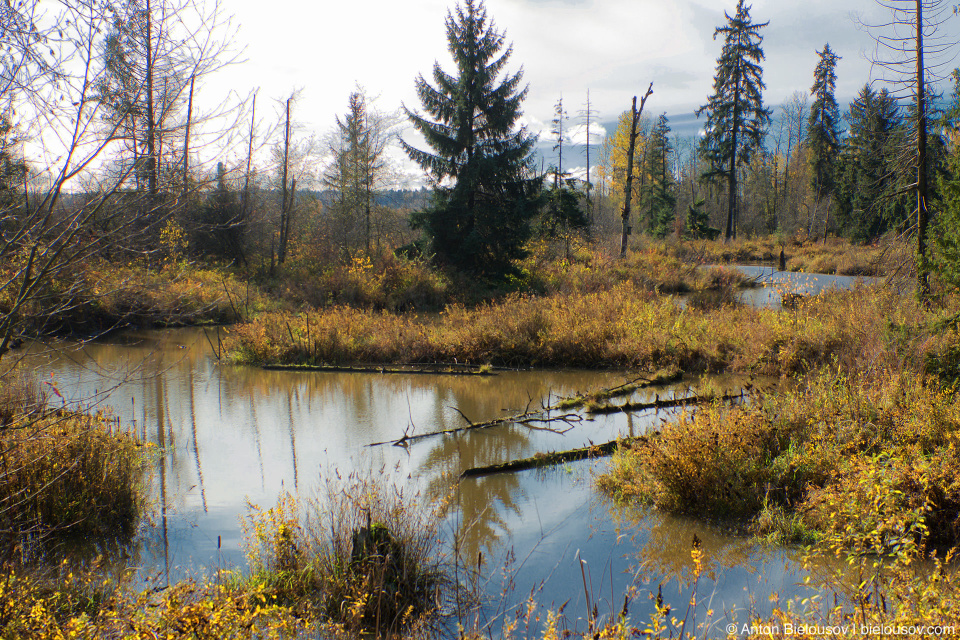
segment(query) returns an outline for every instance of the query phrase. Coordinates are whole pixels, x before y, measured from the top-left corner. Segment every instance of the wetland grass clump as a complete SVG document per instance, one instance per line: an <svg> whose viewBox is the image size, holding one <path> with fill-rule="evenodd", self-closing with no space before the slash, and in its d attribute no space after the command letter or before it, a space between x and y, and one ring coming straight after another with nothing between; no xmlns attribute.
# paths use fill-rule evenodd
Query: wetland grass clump
<svg viewBox="0 0 960 640"><path fill-rule="evenodd" d="M878 338L888 335L887 324L914 326L920 314L915 304L892 293L863 289L847 292L829 292L803 301L787 314L778 310L725 305L707 309L691 308L626 283L606 291L542 297L514 296L475 308L452 305L437 317L367 311L348 307L335 307L297 315L267 314L231 329L226 345L233 361L244 364L282 364L437 363L452 362L513 367L545 366L594 368L629 367L647 370L677 366L686 372L740 372L779 376L812 370L837 358L848 359L875 348Z"/></svg>
<svg viewBox="0 0 960 640"><path fill-rule="evenodd" d="M885 239L870 245L853 244L843 238L831 238L825 241L800 235L789 238L782 238L775 236L739 238L730 242L701 240L677 242L664 241L661 245L661 251L687 262L696 262L702 264L773 264L778 262L780 251L784 251L787 271L795 271L852 276L881 276L901 270L904 265L908 265L912 249L909 244L895 238Z"/></svg>
<svg viewBox="0 0 960 640"><path fill-rule="evenodd" d="M256 287L242 282L235 274L224 268L169 260L158 267L139 261L120 263L92 259L75 264L69 273L58 273L45 282L36 298L19 307L14 298L18 287L6 287L0 290L0 317L15 312L19 337L54 335L95 335L130 326L149 327L185 326L234 322L269 308L278 308L280 303L268 301ZM0 277L13 278L17 272L16 264L0 265Z"/></svg>
<svg viewBox="0 0 960 640"><path fill-rule="evenodd" d="M624 259L606 250L599 244L580 244L567 257L545 240L534 241L529 246L529 256L519 264L525 290L551 296L606 291L627 283L637 290L667 294L686 293L716 288L716 275L722 272L736 286L749 286L750 279L736 271L725 269L704 269L701 262L679 252L672 243L642 237Z"/></svg>
<svg viewBox="0 0 960 640"><path fill-rule="evenodd" d="M282 496L275 507L263 510L253 505L244 527L251 572L248 583L264 589L275 601L322 623L338 633L358 634L371 633L392 635L430 629L439 624L441 599L452 580L438 545L438 514L423 510L399 488L384 485L379 478L354 474L346 478L337 477L328 483L324 492L303 504L289 494Z"/></svg>
<svg viewBox="0 0 960 640"><path fill-rule="evenodd" d="M0 573L0 636L6 640L62 640L69 638L100 640L111 638L163 638L167 640L221 640L225 638L268 640L301 638L314 629L310 623L296 616L292 610L279 604L261 588L238 589L239 582L225 575L205 581L184 580L164 588L131 590L122 575L118 580L102 565L76 566L66 562L45 571L5 570Z"/></svg>
<svg viewBox="0 0 960 640"><path fill-rule="evenodd" d="M66 540L80 541L98 546L128 540L133 533L145 504L143 447L129 434L118 432L116 421L101 413L92 414L66 409L50 409L38 387L11 375L5 380L4 391L0 396L0 447L3 453L3 467L0 476L0 528L24 558L39 559L50 544Z"/></svg>
<svg viewBox="0 0 960 640"><path fill-rule="evenodd" d="M597 484L620 499L640 499L668 511L706 513L719 518L736 518L752 527L758 534L781 540L818 540L830 544L862 547L892 553L910 544L925 548L957 545L960 540L960 490L955 481L960 471L960 396L931 377L881 369L858 377L824 371L793 392L757 396L748 406L712 407L686 416L616 454L610 468Z"/></svg>
<svg viewBox="0 0 960 640"><path fill-rule="evenodd" d="M335 258L304 246L298 246L276 276L264 279L263 286L282 299L295 304L318 308L341 305L377 310L397 312L420 310L436 310L460 296L467 298L480 294L467 281L452 283L450 276L432 268L425 260L404 258L388 250L365 252L361 250Z"/></svg>
<svg viewBox="0 0 960 640"><path fill-rule="evenodd" d="M927 309L887 292L868 289L803 299L794 308L775 313L784 326L804 329L758 340L770 358L776 357L783 371L796 375L794 390L757 392L748 405L706 407L685 415L615 455L609 470L599 481L601 488L622 499L639 499L669 511L707 513L718 518L734 518L771 540L842 540L849 545L865 543L895 550L913 539L922 549L960 543L960 491L953 479L960 471L960 394L956 394L956 361L960 332L951 320L958 300L949 297L941 307Z"/></svg>

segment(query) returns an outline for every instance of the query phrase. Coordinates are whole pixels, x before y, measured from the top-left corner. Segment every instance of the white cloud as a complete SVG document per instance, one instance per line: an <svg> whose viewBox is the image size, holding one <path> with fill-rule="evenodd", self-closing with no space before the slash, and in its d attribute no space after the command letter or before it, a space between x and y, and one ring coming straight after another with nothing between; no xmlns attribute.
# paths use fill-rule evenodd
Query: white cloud
<svg viewBox="0 0 960 640"><path fill-rule="evenodd" d="M648 113L689 114L709 95L722 42L712 40L715 27L724 22L723 12L735 10L735 0L486 0L487 11L514 46L511 70L522 68L529 87L523 120L531 132L548 135L554 104L561 95L571 116L583 108L588 88L599 122L612 122L652 80L655 90L647 105ZM241 27L238 40L247 43L247 64L232 68L203 91L218 100L232 91L244 96L256 86L261 88L258 112L269 115L268 100L287 95L293 87L305 87L297 115L310 128L321 133L333 125L335 115L345 113L348 96L358 81L373 95L381 95L378 105L383 111L398 108L402 102L414 110L419 107L413 80L421 73L431 82L434 60L448 71L454 70L445 39L444 18L454 0L370 0L366 2L314 3L274 0L266 8L261 0L230 0L229 6ZM764 31L766 103L778 104L797 90L809 91L816 54L826 40L843 57L838 67L838 96L849 100L870 76L870 66L860 53L871 45L870 35L857 30L849 14L856 10L876 11L859 0L808 0L802 3L777 0L754 0L752 18L772 23ZM577 143L580 130L573 124L568 136Z"/></svg>

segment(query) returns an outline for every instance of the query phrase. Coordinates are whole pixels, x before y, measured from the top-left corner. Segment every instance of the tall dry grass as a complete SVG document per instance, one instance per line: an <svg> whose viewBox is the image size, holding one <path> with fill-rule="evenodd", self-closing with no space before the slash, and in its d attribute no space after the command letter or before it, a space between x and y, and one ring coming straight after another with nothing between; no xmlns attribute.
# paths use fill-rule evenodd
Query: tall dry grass
<svg viewBox="0 0 960 640"><path fill-rule="evenodd" d="M234 361L247 364L342 364L351 363L454 362L508 366L597 367L634 367L652 369L675 366L689 372L751 372L767 375L785 375L812 369L829 361L889 356L883 341L900 339L894 327L915 326L922 314L914 303L889 292L864 290L826 293L802 302L790 311L729 306L694 308L625 283L610 290L544 297L510 296L504 300L476 307L452 306L437 315L393 314L338 307L295 315L269 313L231 329L228 345Z"/></svg>
<svg viewBox="0 0 960 640"><path fill-rule="evenodd" d="M159 267L151 267L139 262L119 263L102 260L89 260L73 265L69 272L55 273L25 305L15 309L17 280L0 289L0 316L14 314L15 338L49 335L93 335L129 326L158 327L235 322L269 308L278 308L277 303L268 300L256 286L245 283L229 270L170 260ZM12 277L18 265L12 263L0 267L0 276Z"/></svg>
<svg viewBox="0 0 960 640"><path fill-rule="evenodd" d="M424 508L417 496L405 496L403 489L385 481L382 472L375 474L336 475L328 477L324 489L312 498L296 498L289 494L282 495L275 506L265 509L252 505L244 526L251 575L246 582L270 595L275 601L325 625L332 630L352 636L370 634L393 637L402 634L428 634L441 628L440 609L455 579L439 544L439 509Z"/></svg>
<svg viewBox="0 0 960 640"><path fill-rule="evenodd" d="M50 409L36 386L12 374L5 377L0 400L0 531L8 548L16 551L13 557L39 560L51 545L67 539L104 545L130 540L145 505L143 447L129 434L118 431L117 422L102 413L92 414L64 409Z"/></svg>
<svg viewBox="0 0 960 640"><path fill-rule="evenodd" d="M913 262L913 246L909 243L893 237L883 239L871 245L858 245L841 238L831 238L826 241L800 236L789 238L768 236L762 237L740 238L730 242L701 240L693 241L664 241L660 248L662 252L688 262L703 264L753 264L760 263L778 265L781 249L785 254L786 270L853 276L890 276L899 275L907 279L915 274Z"/></svg>
<svg viewBox="0 0 960 640"><path fill-rule="evenodd" d="M905 301L889 307L880 294L854 293L837 296L817 314L818 322L840 322L857 330L840 337L830 358L818 358L822 366L796 381L796 391L759 392L747 406L713 406L686 415L617 455L599 485L620 498L642 499L670 511L692 511L749 521L756 532L777 539L817 539L892 551L914 542L922 548L960 543L960 493L953 479L960 471L960 397L954 392L959 336L956 328L945 330L940 317L948 311L928 311Z"/></svg>

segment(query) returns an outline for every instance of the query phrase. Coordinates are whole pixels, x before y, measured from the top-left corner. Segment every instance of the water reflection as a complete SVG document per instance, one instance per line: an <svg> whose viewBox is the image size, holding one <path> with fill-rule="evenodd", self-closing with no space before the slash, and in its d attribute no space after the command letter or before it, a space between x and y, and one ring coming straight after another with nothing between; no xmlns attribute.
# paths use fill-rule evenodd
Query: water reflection
<svg viewBox="0 0 960 640"><path fill-rule="evenodd" d="M447 496L462 470L530 456L539 451L564 450L644 432L671 412L605 415L578 424L565 435L514 424L419 439L405 448L390 446L368 447L372 443L463 426L466 420L479 422L554 403L557 397L624 383L625 373L568 371L507 372L491 377L276 371L218 365L203 329L132 333L104 342L33 348L29 361L46 377L52 372L62 393L72 401L110 407L125 428L133 428L162 449L151 474L156 505L155 516L142 533L138 561L142 572L165 582L218 566L244 566L239 518L247 513L247 501L263 506L272 505L281 491L298 489L308 494L321 485L324 473L386 469L391 481L411 483L427 496ZM690 530L666 520L647 529L612 516L608 506L598 501L589 482L590 463L578 463L543 472L531 471L474 478L458 484L449 516L458 525L464 558L500 557L512 548L518 558L515 582L526 597L530 584L540 584L545 602L563 602L583 590L571 588L580 580L576 551L596 571L621 577L604 581L603 594L613 603L632 578L630 566L647 566L646 572L678 576L689 557ZM740 566L768 562L746 547L736 555L737 544L717 533L718 566L727 562ZM685 391L685 385L642 392L633 401ZM638 547L659 550L638 564L635 554Z"/></svg>
<svg viewBox="0 0 960 640"><path fill-rule="evenodd" d="M370 442L395 439L407 432L420 433L462 426L465 414L472 421L487 420L572 393L622 382L624 375L614 372L512 372L488 378L417 375L388 375L284 372L218 365L202 329L129 333L100 342L33 347L28 360L47 377L52 372L63 395L74 403L109 407L125 425L161 447L152 475L158 532L146 532L145 563L172 575L215 565L217 536L221 536L226 557L242 563L238 517L246 512L246 501L270 505L285 488L310 490L319 484L321 468L339 467L340 471L385 467L428 487L434 495L449 489L448 479L467 467L528 455L539 445L526 427L510 426L457 436L425 439L405 452L395 447L367 448ZM511 509L518 482L510 477L485 480L482 491L467 491L460 500L473 518L486 521L491 535L477 533L487 547L510 533L497 523L500 508ZM580 440L597 436L589 431Z"/></svg>
<svg viewBox="0 0 960 640"><path fill-rule="evenodd" d="M731 267L756 280L761 286L741 292L741 301L745 304L760 307L780 307L784 294L794 294L802 296L812 296L831 289L852 289L857 286L877 284L881 278L780 271L771 267L747 265L737 265Z"/></svg>

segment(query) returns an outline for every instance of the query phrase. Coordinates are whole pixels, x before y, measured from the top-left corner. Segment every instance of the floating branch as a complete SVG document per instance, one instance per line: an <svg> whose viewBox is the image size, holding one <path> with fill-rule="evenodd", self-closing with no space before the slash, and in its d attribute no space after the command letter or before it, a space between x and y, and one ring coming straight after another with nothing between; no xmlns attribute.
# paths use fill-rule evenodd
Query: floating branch
<svg viewBox="0 0 960 640"><path fill-rule="evenodd" d="M405 446L414 441L429 437L452 434L470 430L486 428L511 423L528 425L535 429L544 429L544 427L533 427L531 423L538 422L547 423L560 422L570 425L584 421L584 417L576 413L570 413L554 416L547 415L551 409L531 411L477 423L471 422L464 414L454 407L453 409L460 413L468 423L466 426L419 434L411 435L406 434L398 440L382 441L369 444L370 447L390 444L396 446ZM567 432L551 429L547 429L561 434Z"/></svg>
<svg viewBox="0 0 960 640"><path fill-rule="evenodd" d="M551 416L552 412L577 408L601 399L628 395L641 388L675 381L682 377L682 372L676 369L658 371L650 378L641 377L614 387L604 389L588 394L562 399L556 404L536 410L526 410L522 413L477 423L473 422L458 409L453 407L467 422L467 426L414 435L405 434L399 439L372 443L366 446L379 446L389 444L396 446L406 446L414 441L429 437L456 433L473 429L477 429L512 423L526 425L536 429L541 429L545 427L533 427L532 423L537 422L548 423L561 422L571 426L584 420L583 416L575 412L569 412ZM570 429L561 431L547 428L558 433L564 433Z"/></svg>
<svg viewBox="0 0 960 640"><path fill-rule="evenodd" d="M614 387L606 388L593 392L562 399L552 408L559 409L568 409L586 406L592 403L607 399L629 395L640 389L652 386L668 384L680 380L684 374L678 367L656 371L650 378L641 377Z"/></svg>

